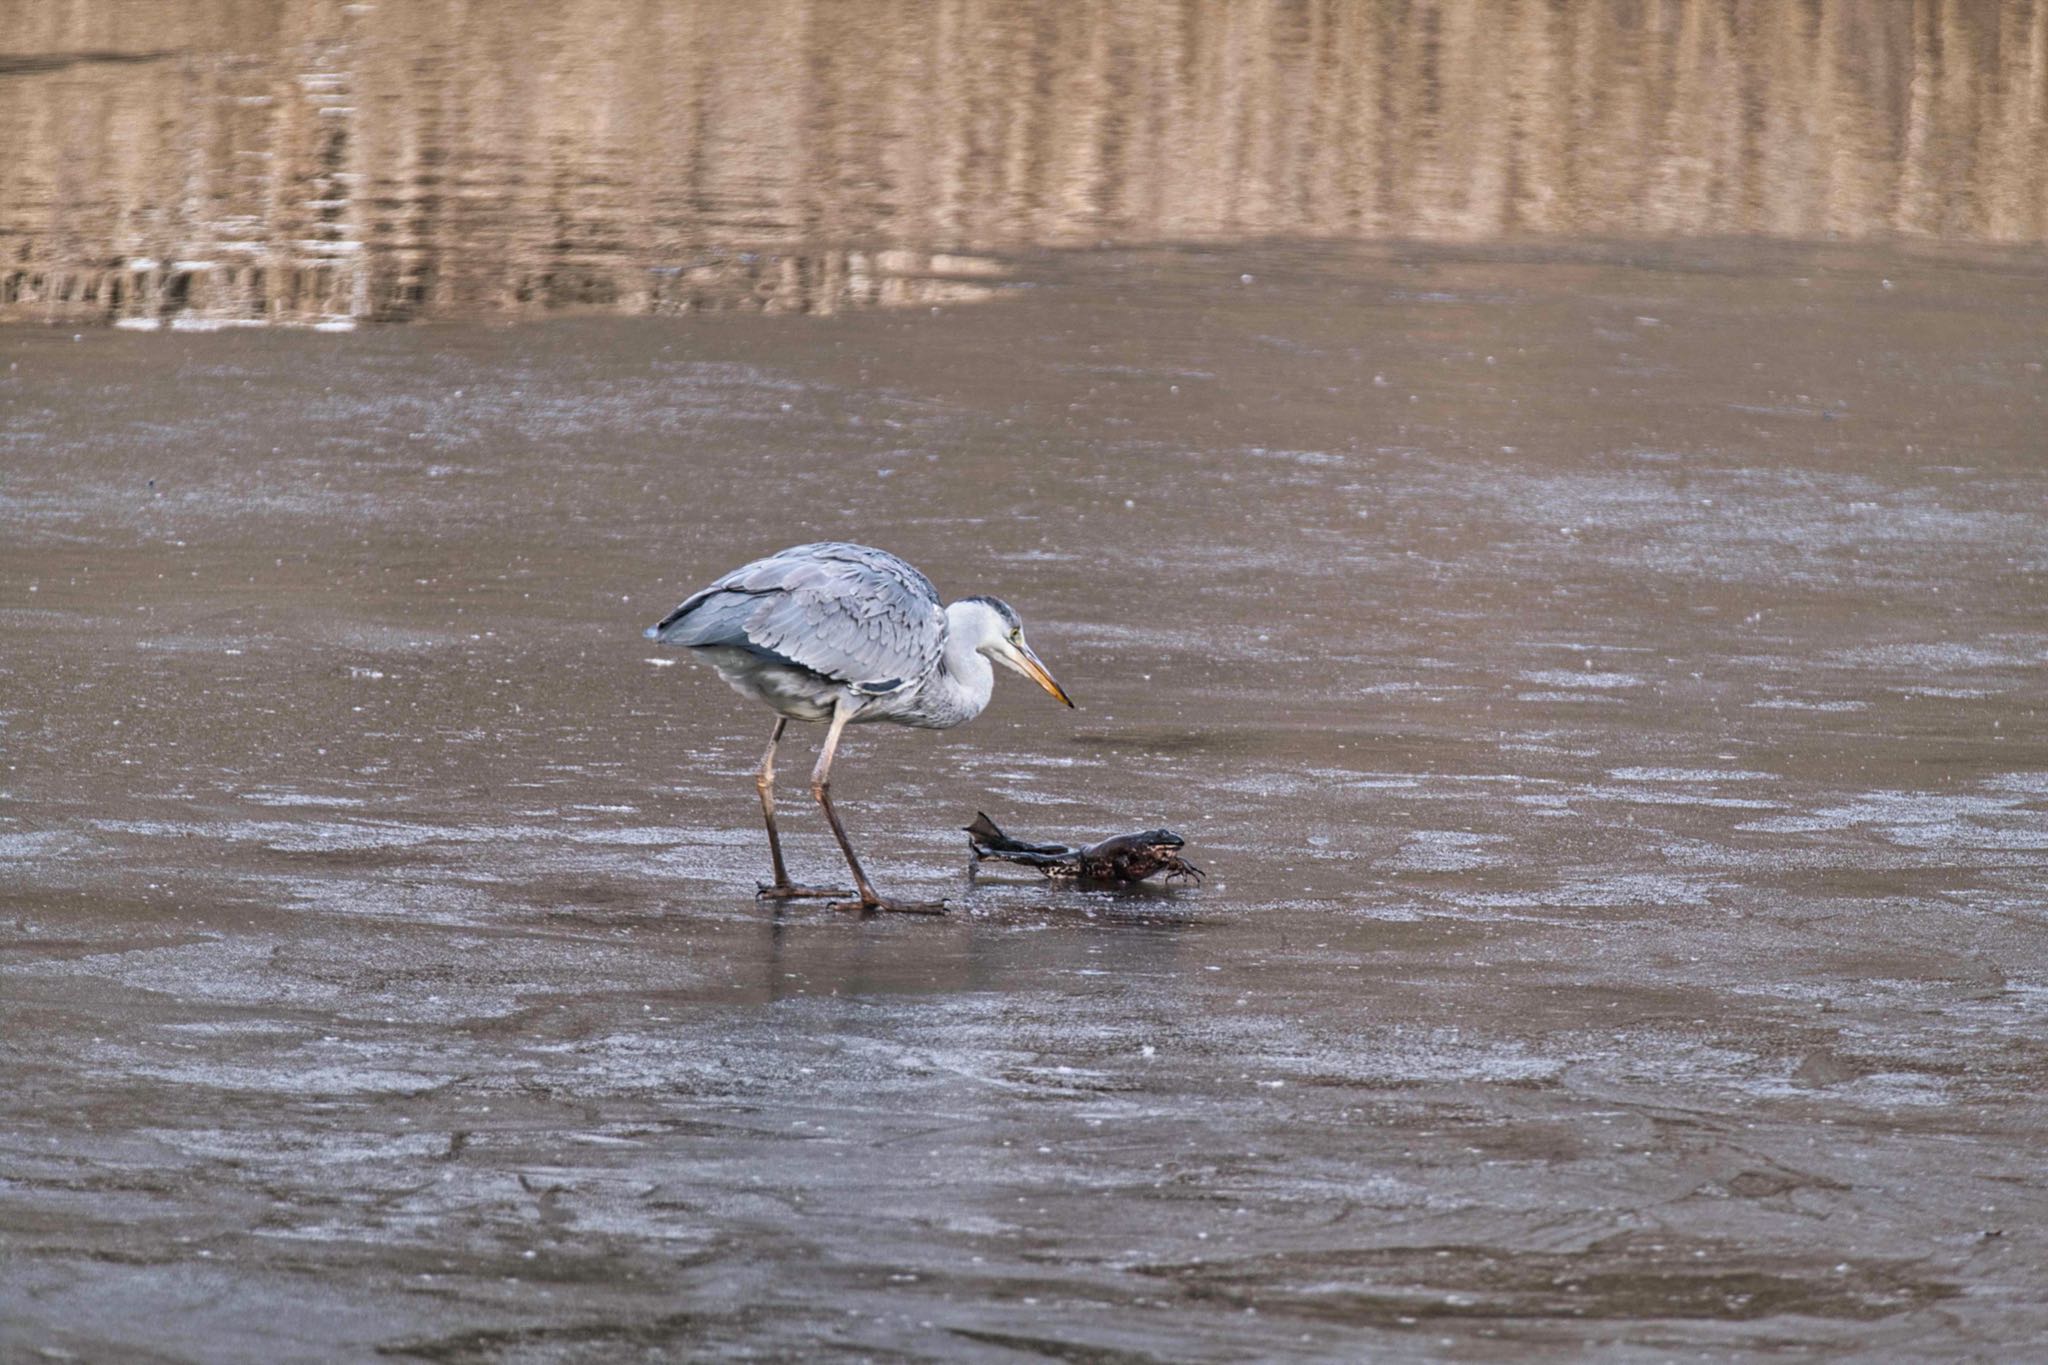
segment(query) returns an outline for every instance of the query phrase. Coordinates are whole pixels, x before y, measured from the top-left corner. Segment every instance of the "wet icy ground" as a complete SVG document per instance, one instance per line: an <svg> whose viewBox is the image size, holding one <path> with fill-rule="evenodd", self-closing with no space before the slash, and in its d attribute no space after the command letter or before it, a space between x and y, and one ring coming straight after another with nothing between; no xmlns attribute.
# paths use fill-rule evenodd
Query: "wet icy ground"
<svg viewBox="0 0 2048 1365"><path fill-rule="evenodd" d="M1261 251L1022 258L1009 298L929 315L414 327L340 336L0 332L0 1069L0 1349L26 1358L575 1360L653 1357L1172 1360L1777 1355L2004 1359L2048 1329L2042 1129L2048 1118L2048 749L2041 737L2048 567L2048 274L2035 259L1784 250ZM857 732L838 773L848 819L883 887L954 898L949 920L859 919L752 902L765 861L750 778L769 719L638 633L686 591L754 553L829 535L895 548L956 594L1000 591L1084 709L1068 714L1020 683L960 732ZM969 880L961 827L981 808L1025 836L1068 837L1171 824L1214 876L1195 891L1063 895L1009 872ZM791 779L785 823L799 877L833 869L830 840Z"/></svg>

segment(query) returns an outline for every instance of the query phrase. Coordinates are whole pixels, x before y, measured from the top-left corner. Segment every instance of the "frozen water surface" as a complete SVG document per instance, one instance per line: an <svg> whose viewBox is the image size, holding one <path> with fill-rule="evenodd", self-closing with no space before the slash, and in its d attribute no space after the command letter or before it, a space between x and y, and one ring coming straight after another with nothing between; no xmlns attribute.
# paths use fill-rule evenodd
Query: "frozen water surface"
<svg viewBox="0 0 2048 1365"><path fill-rule="evenodd" d="M1968 1356L2011 1359L2048 1331L2042 1129L2048 1122L2048 832L2043 335L2048 279L2036 259L1885 249L1617 248L1138 250L1006 258L1013 295L941 314L551 322L346 333L0 332L10 457L0 550L0 1240L1 1343L92 1358L590 1360L651 1355L1120 1360ZM750 776L769 723L699 667L650 667L641 627L720 570L776 546L827 536L888 545L954 593L1002 592L1084 709L1068 714L1018 685L958 732L856 732L837 775L848 819L883 886L953 901L948 919L859 919L752 900L766 863ZM1213 876L1199 888L1082 895L1009 871L970 877L961 827L981 808L1021 834L1062 839L1167 823ZM784 829L799 876L835 876L836 851L802 793L812 733L785 748Z"/></svg>

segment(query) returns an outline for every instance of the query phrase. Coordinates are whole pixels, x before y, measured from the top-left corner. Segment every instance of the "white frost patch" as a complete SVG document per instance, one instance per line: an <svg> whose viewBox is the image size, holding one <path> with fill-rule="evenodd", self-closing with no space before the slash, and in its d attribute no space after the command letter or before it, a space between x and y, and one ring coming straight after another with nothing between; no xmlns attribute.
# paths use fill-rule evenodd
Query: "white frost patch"
<svg viewBox="0 0 2048 1365"><path fill-rule="evenodd" d="M1516 694L1515 700L1522 702L1547 703L1564 703L1621 705L1620 699L1592 691L1535 691Z"/></svg>
<svg viewBox="0 0 2048 1365"><path fill-rule="evenodd" d="M1756 833L1789 834L1818 832L1842 828L1840 823L1811 815L1785 815L1744 822L1735 826L1738 831Z"/></svg>
<svg viewBox="0 0 2048 1365"><path fill-rule="evenodd" d="M2002 648L1952 642L1929 642L1859 647L1835 652L1825 657L1828 661L1853 665L1880 665L1930 671L2023 666L2048 661L2048 652L2034 645Z"/></svg>
<svg viewBox="0 0 2048 1365"><path fill-rule="evenodd" d="M1745 823L1737 828L1758 833L1816 833L1868 828L1895 846L1917 849L2048 850L2048 825L2024 808L2026 797L2019 794L1953 794L1880 790L1803 814L1782 816Z"/></svg>
<svg viewBox="0 0 2048 1365"><path fill-rule="evenodd" d="M1550 687L1573 689L1610 689L1644 686L1644 679L1632 674L1617 672L1561 670L1535 670L1522 672L1518 676L1521 681Z"/></svg>
<svg viewBox="0 0 2048 1365"><path fill-rule="evenodd" d="M1311 785L1296 775L1284 773L1266 773L1232 778L1213 784L1214 788L1238 794L1275 797L1293 795L1309 789Z"/></svg>
<svg viewBox="0 0 2048 1365"><path fill-rule="evenodd" d="M272 807L360 808L368 803L361 798L326 796L310 793L264 789L246 792L239 798L251 803Z"/></svg>
<svg viewBox="0 0 2048 1365"><path fill-rule="evenodd" d="M1627 767L1610 771L1610 776L1615 779L1629 781L1685 783L1709 783L1738 780L1747 781L1772 779L1772 774L1748 770L1722 770L1668 767Z"/></svg>
<svg viewBox="0 0 2048 1365"><path fill-rule="evenodd" d="M1346 786L1359 789L1382 790L1402 790L1419 788L1422 784L1420 780L1412 776L1390 775L1375 775L1362 777L1346 783Z"/></svg>
<svg viewBox="0 0 2048 1365"><path fill-rule="evenodd" d="M1673 791L1652 787L1588 787L1581 794L1587 798L1605 800L1623 804L1700 807L1745 810L1773 810L1782 808L1784 803L1767 799L1710 796L1684 790Z"/></svg>
<svg viewBox="0 0 2048 1365"><path fill-rule="evenodd" d="M303 827L291 826L267 839L264 846L281 852L316 852L361 851L415 847L446 836L444 832L433 827L339 823L323 823Z"/></svg>
<svg viewBox="0 0 2048 1365"><path fill-rule="evenodd" d="M657 668L664 668L673 666L679 661L673 658L653 657L647 657L642 661Z"/></svg>
<svg viewBox="0 0 2048 1365"><path fill-rule="evenodd" d="M294 822L280 821L235 821L212 824L190 825L161 821L106 819L92 822L97 830L149 837L180 838L194 833L218 842L256 843L278 852L353 852L414 847L435 842L467 844L560 838L560 829L530 826L488 826L466 827L363 821Z"/></svg>
<svg viewBox="0 0 2048 1365"><path fill-rule="evenodd" d="M1875 1109L1937 1106L1951 1103L1948 1083L1942 1078L1928 1074L1905 1072L1884 1072L1871 1074L1817 1088L1807 1088L1790 1079L1758 1080L1742 1087L1754 1094L1776 1098L1800 1098L1821 1094L1831 1101L1839 1101Z"/></svg>
<svg viewBox="0 0 2048 1365"><path fill-rule="evenodd" d="M1497 864L1498 859L1483 851L1487 845L1505 843L1505 836L1436 830L1422 830L1411 834L1393 856L1380 865L1385 868L1397 870L1439 872L1468 870Z"/></svg>
<svg viewBox="0 0 2048 1365"><path fill-rule="evenodd" d="M676 831L669 829L642 827L642 828L577 831L568 836L576 843L624 846L644 846L667 845L676 843Z"/></svg>
<svg viewBox="0 0 2048 1365"><path fill-rule="evenodd" d="M11 861L45 857L53 854L69 842L69 837L54 831L0 833L0 861Z"/></svg>
<svg viewBox="0 0 2048 1365"><path fill-rule="evenodd" d="M1324 451L1272 449L1254 446L1244 448L1244 453L1253 457L1279 460L1316 467L1342 466L1347 462L1344 456Z"/></svg>
<svg viewBox="0 0 2048 1365"><path fill-rule="evenodd" d="M2026 851L2048 850L2048 828L2024 829L1988 829L1966 822L1942 822L1937 824L1888 829L1883 832L1887 841L1902 847L1925 849L1955 848L1985 850Z"/></svg>
<svg viewBox="0 0 2048 1365"><path fill-rule="evenodd" d="M1539 897L1543 905L1582 908L1620 908L1641 906L1706 908L1713 903L1713 893L1723 884L1711 878L1655 873L1630 873L1575 880Z"/></svg>
<svg viewBox="0 0 2048 1365"><path fill-rule="evenodd" d="M1557 1082L1564 1074L1569 1059L1532 1054L1523 1043L1510 1039L1473 1038L1459 1028L1397 1029L1379 1031L1345 1045L1333 1045L1292 1057L1274 1057L1270 1063L1299 1076L1340 1076L1357 1083Z"/></svg>
<svg viewBox="0 0 2048 1365"><path fill-rule="evenodd" d="M1748 709L1789 710L1829 713L1857 712L1867 709L1868 702L1860 700L1839 700L1821 701L1784 697L1774 697L1748 703Z"/></svg>
<svg viewBox="0 0 2048 1365"><path fill-rule="evenodd" d="M1539 911L1656 908L1708 908L1724 883L1707 877L1653 873L1640 873L1574 878L1557 887L1536 891L1468 892L1449 897L1451 902L1465 909L1548 924L1569 925L1579 922L1571 918L1512 913Z"/></svg>
<svg viewBox="0 0 2048 1365"><path fill-rule="evenodd" d="M159 1079L179 1085L248 1093L307 1095L423 1094L446 1084L451 1077L349 1065L316 1067L232 1065L195 1061L165 1065L144 1063L128 1066L124 1074ZM431 1150L437 1150L444 1140L437 1140Z"/></svg>
<svg viewBox="0 0 2048 1365"><path fill-rule="evenodd" d="M205 1159L237 1161L260 1167L306 1164L326 1165L388 1162L398 1157L426 1158L443 1154L449 1140L444 1133L428 1132L400 1134L381 1131L349 1132L330 1130L315 1138L299 1137L283 1139L268 1131L192 1130L152 1127L139 1133L185 1155Z"/></svg>

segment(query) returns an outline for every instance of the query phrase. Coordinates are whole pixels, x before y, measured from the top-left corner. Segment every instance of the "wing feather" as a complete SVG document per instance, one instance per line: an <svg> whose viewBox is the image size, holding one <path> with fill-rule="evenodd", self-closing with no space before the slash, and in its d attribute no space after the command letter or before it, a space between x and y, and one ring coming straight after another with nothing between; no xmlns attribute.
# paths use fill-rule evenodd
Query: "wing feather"
<svg viewBox="0 0 2048 1365"><path fill-rule="evenodd" d="M698 647L741 648L870 692L888 691L924 677L938 666L945 643L946 619L937 591L925 576L898 557L865 546L830 542L793 547L736 569L681 605L650 632L664 643Z"/></svg>

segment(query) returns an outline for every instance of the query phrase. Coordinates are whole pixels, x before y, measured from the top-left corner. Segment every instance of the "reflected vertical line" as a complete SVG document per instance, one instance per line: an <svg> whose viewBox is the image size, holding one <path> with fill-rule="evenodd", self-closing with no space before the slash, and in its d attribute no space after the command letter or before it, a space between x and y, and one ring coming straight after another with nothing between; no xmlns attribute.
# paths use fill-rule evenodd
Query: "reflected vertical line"
<svg viewBox="0 0 2048 1365"><path fill-rule="evenodd" d="M1912 0L1912 72L1907 91L1906 138L1895 225L1902 233L1919 234L1929 230L1928 202L1933 192L1927 165L1931 154L1933 90L1939 73L1932 13L1933 0Z"/></svg>

